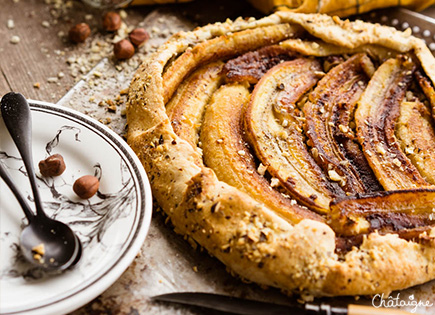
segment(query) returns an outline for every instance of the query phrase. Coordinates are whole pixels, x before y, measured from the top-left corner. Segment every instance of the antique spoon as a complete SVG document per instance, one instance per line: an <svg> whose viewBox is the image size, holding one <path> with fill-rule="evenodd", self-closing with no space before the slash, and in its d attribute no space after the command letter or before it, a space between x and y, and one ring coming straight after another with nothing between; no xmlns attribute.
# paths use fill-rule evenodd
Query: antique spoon
<svg viewBox="0 0 435 315"><path fill-rule="evenodd" d="M36 211L36 215L34 215L24 197L21 195L4 168L0 166L0 174L2 178L11 189L19 202L28 220L29 224L23 229L20 239L20 248L25 258L30 262L46 270L62 270L66 269L79 261L82 251L81 243L79 239L71 229L65 224L57 220L49 218L44 212L36 182L36 178L33 166L31 147L32 132L30 107L26 99L19 93L11 92L3 96L0 105L2 116L5 124L23 160L30 181L33 194Z"/></svg>

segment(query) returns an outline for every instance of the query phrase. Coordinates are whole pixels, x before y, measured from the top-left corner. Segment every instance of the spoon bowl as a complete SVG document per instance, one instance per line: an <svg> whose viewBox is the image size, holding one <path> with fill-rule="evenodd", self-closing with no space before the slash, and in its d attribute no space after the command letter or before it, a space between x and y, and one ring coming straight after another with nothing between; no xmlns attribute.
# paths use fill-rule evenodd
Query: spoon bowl
<svg viewBox="0 0 435 315"><path fill-rule="evenodd" d="M80 259L82 252L82 246L80 241L76 234L65 224L59 221L49 218L44 212L37 185L33 165L31 147L31 115L29 105L25 97L18 93L11 92L3 96L0 104L0 108L4 122L23 160L32 189L36 211L36 215L33 213L25 199L21 194L4 167L0 164L0 173L1 177L9 187L19 202L28 220L29 224L23 230L20 239L20 249L26 259L33 264L47 270L63 270L77 263Z"/></svg>
<svg viewBox="0 0 435 315"><path fill-rule="evenodd" d="M80 246L78 245L79 241L72 230L65 224L59 221L45 218L41 221L37 216L35 219L23 229L20 239L20 244L21 252L27 260L38 266L48 270L62 270L66 269L72 265L76 259L79 251Z"/></svg>

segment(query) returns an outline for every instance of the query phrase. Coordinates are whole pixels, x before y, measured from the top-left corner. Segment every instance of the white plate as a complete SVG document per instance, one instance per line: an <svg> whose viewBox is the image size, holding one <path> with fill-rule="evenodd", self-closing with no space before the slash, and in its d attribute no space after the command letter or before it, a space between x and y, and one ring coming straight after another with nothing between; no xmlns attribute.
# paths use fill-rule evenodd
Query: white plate
<svg viewBox="0 0 435 315"><path fill-rule="evenodd" d="M70 312L95 298L115 282L134 259L145 239L151 221L152 201L150 186L144 170L135 154L122 139L107 127L80 113L63 107L41 102L31 101L33 128L33 157L43 204L48 215L66 223L77 233L83 244L83 255L79 263L73 268L57 275L47 275L24 261L18 249L18 243L22 225L26 222L22 210L7 186L0 179L0 314L56 314ZM0 120L0 161L4 164L24 195L32 201L32 194L21 159L1 119ZM100 177L100 187L98 193L89 200L79 199L71 189L75 179L88 174ZM53 178L39 176L38 162L55 153L62 154L66 164L66 170L61 176Z"/></svg>

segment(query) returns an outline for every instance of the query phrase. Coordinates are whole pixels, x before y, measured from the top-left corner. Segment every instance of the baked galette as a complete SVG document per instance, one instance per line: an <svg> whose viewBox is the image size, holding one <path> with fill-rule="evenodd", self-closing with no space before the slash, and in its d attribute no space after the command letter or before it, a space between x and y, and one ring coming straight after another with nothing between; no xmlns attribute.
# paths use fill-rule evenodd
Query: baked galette
<svg viewBox="0 0 435 315"><path fill-rule="evenodd" d="M148 173L155 199L170 219L176 231L205 248L237 275L260 284L280 288L286 291L321 296L373 294L406 288L435 278L435 154L434 114L435 110L435 59L422 40L389 27L357 21L353 22L324 15L280 12L258 20L251 18L210 25L177 34L144 61L131 83L127 110L128 126L128 142L138 155Z"/></svg>

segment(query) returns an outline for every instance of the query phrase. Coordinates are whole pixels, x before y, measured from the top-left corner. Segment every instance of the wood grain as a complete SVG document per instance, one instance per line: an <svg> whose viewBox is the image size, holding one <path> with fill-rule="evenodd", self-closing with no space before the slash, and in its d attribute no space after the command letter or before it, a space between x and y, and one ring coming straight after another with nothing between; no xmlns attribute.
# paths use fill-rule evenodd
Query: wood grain
<svg viewBox="0 0 435 315"><path fill-rule="evenodd" d="M57 102L75 83L75 79L71 76L66 61L69 56L84 54L84 44L75 45L70 43L65 36L60 36L59 32L67 35L69 28L77 23L86 21L92 29L92 36L101 31L101 20L103 12L88 7L77 1L68 1L73 5L66 13L43 1L31 0L17 2L11 1L2 1L0 13L0 62L0 68L3 74L0 80L0 90L2 94L8 90L20 91L28 98L53 102ZM131 8L128 16L129 24L135 25L152 9L148 7ZM59 73L64 73L64 76L53 83L48 82L48 78L57 77ZM16 44L9 42L13 35L20 37L20 42ZM12 30L6 26L9 19L14 21L15 26ZM49 22L49 27L43 26L43 22ZM39 88L34 87L34 83L39 83ZM93 18L85 19L86 14ZM9 84L5 83L5 78Z"/></svg>

